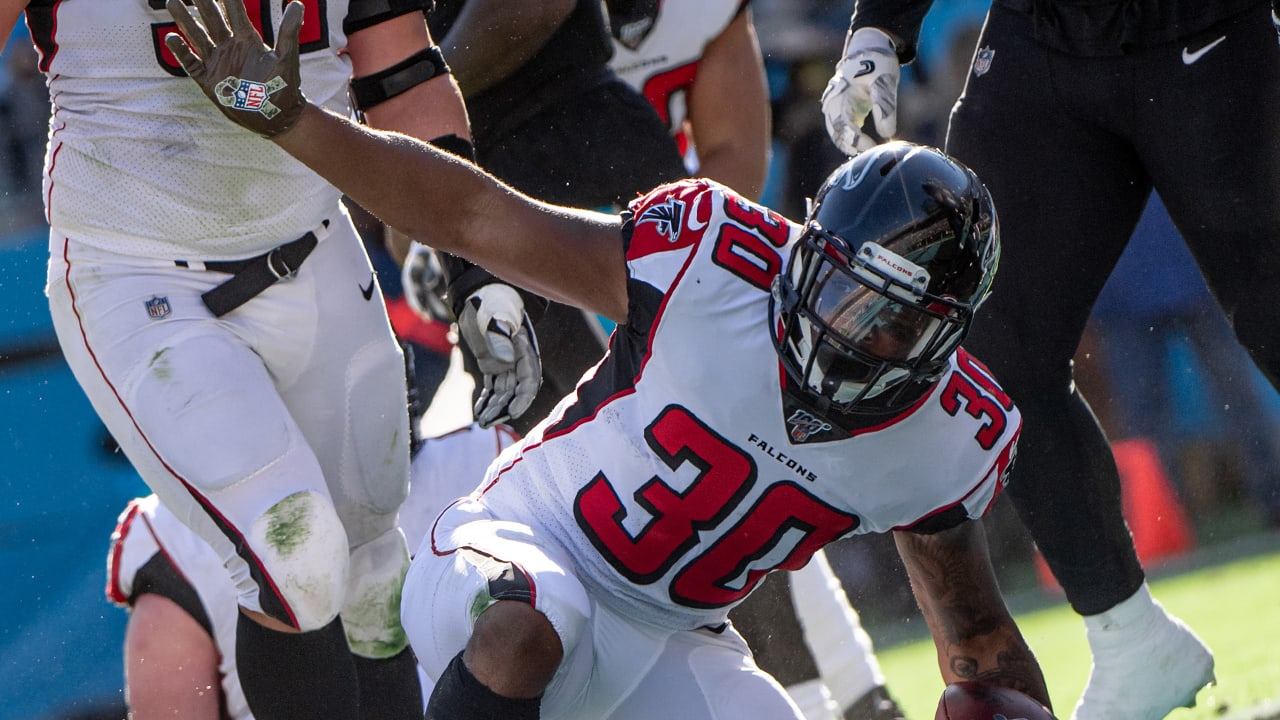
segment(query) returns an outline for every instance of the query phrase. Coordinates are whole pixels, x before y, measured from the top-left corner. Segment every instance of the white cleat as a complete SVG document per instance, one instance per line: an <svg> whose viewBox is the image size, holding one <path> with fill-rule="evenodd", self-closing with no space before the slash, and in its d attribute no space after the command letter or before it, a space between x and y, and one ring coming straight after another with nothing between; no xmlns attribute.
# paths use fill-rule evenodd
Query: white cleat
<svg viewBox="0 0 1280 720"><path fill-rule="evenodd" d="M1087 685L1070 720L1160 720L1178 707L1193 707L1199 690L1215 681L1213 652L1182 621L1172 616L1152 598L1145 583L1135 595L1106 613L1085 617L1086 631L1093 657L1093 665Z"/></svg>

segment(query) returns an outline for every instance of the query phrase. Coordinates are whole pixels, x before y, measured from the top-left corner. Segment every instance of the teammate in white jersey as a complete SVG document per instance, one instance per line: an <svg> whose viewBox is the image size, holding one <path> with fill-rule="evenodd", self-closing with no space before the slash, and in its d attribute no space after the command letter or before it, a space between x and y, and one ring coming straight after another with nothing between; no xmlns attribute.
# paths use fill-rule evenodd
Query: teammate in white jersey
<svg viewBox="0 0 1280 720"><path fill-rule="evenodd" d="M615 51L609 64L622 79L643 93L667 123L692 173L720 181L747 197L756 199L763 190L770 149L771 111L763 61L748 0L674 0L658 3L647 0L607 0Z"/></svg>
<svg viewBox="0 0 1280 720"><path fill-rule="evenodd" d="M184 525L153 495L131 501L118 520L108 555L106 592L111 601L130 609L124 650L126 699L132 720L181 717L185 720L251 720L253 716L244 699L235 662L236 592L224 567L210 546ZM437 437L425 438L412 463L409 495L399 513L400 525L412 546L416 546L439 511L447 502L474 489L490 461L516 438L510 427L499 425L483 430L474 424Z"/></svg>
<svg viewBox="0 0 1280 720"><path fill-rule="evenodd" d="M506 187L478 168L406 137L369 130L307 102L294 85L297 41L287 32L269 49L234 2L225 26L212 0L197 0L196 10L172 0L168 6L191 44L172 34L165 41L211 99L228 76L284 86L275 118L215 104L224 115L274 142L400 230L485 266L504 279L617 321L608 353L531 433L493 462L481 487L444 510L420 547L406 581L401 615L419 661L435 682L427 718L799 718L798 710L774 680L758 670L726 615L772 570L796 570L829 541L862 533L893 532L936 645L944 682L978 678L1024 690L1048 705L1043 675L1002 600L978 522L1002 489L1021 426L1020 415L992 377L959 346L994 277L1000 244L991 198L974 174L935 150L895 142L838 167L817 194L807 222L797 225L711 181L685 181L653 190L620 217L539 203Z"/></svg>
<svg viewBox="0 0 1280 720"><path fill-rule="evenodd" d="M757 40L749 0L675 0L659 3L642 0L607 0L616 53L610 63L619 76L643 93L671 128L692 174L716 180L755 200L762 191L770 152L770 107L763 57ZM751 647L757 663L781 682L808 720L901 720L902 714L890 695L870 640L822 550L795 574L778 574L733 611L731 618Z"/></svg>
<svg viewBox="0 0 1280 720"><path fill-rule="evenodd" d="M47 294L61 350L92 404L141 476L177 517L200 535L232 576L238 599L235 658L248 703L261 718L421 717L421 696L414 662L399 620L398 603L410 553L394 519L408 486L408 428L404 366L369 264L336 188L279 149L211 113L162 39L177 28L160 0L0 0L0 25L10 28L24 11L48 84L53 109L44 177L45 212L51 228ZM369 123L458 147L467 133L465 108L424 23L424 0L305 0L290 34L301 34L301 84L325 108L349 116L351 95ZM280 111L281 86L244 81L224 84L224 100L267 117ZM248 0L254 26L270 37L280 30L282 3Z"/></svg>

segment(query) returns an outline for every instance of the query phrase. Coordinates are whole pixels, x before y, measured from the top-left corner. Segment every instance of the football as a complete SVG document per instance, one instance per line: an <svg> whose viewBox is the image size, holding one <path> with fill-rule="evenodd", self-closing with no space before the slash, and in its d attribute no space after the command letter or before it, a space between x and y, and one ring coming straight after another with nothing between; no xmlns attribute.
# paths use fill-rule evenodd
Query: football
<svg viewBox="0 0 1280 720"><path fill-rule="evenodd" d="M978 682L965 681L948 685L944 691L938 705L935 720L1056 720L1051 711L1026 694L1010 688Z"/></svg>

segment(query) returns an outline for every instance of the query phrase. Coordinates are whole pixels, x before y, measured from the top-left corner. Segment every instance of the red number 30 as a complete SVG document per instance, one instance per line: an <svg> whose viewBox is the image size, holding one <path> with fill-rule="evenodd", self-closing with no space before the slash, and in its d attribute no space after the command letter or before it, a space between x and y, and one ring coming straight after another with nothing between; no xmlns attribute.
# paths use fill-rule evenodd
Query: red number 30
<svg viewBox="0 0 1280 720"><path fill-rule="evenodd" d="M304 19L299 38L299 53L315 52L329 47L329 34L327 10L328 0L302 0L304 7ZM170 74L181 77L186 75L179 62L164 43L166 34L179 32L174 22L152 23L151 31L157 62ZM248 15L267 45L274 45L275 30L271 23L271 0L243 0ZM163 11L166 0L148 0L150 8ZM290 0L277 0L281 8Z"/></svg>

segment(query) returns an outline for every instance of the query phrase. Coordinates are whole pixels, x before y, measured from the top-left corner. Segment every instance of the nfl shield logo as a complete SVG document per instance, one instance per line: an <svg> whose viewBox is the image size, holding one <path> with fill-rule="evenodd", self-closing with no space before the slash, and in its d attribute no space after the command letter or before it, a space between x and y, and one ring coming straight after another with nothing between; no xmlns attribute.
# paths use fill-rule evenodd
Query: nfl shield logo
<svg viewBox="0 0 1280 720"><path fill-rule="evenodd" d="M973 66L973 71L975 76L980 76L986 73L990 68L994 55L994 50L988 46L980 49L976 54Z"/></svg>
<svg viewBox="0 0 1280 720"><path fill-rule="evenodd" d="M151 319L161 319L171 315L171 307L167 297L154 296L145 302L145 306L148 314Z"/></svg>
<svg viewBox="0 0 1280 720"><path fill-rule="evenodd" d="M268 95L266 85L262 83L241 79L239 86L235 92L235 108L256 111L262 108Z"/></svg>

